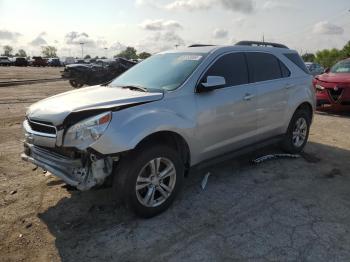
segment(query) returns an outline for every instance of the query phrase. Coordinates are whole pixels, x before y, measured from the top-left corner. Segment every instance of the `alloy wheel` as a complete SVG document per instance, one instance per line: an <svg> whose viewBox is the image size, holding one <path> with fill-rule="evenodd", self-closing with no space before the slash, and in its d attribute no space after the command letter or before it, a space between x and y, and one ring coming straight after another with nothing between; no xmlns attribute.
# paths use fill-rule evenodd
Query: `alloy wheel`
<svg viewBox="0 0 350 262"><path fill-rule="evenodd" d="M174 164L169 159L162 157L158 157L148 162L141 170L138 175L136 182L136 193L138 201L143 205L147 207L156 207L162 204L169 198L173 191L176 183L176 170Z"/></svg>
<svg viewBox="0 0 350 262"><path fill-rule="evenodd" d="M295 124L292 135L292 142L295 147L299 147L303 145L306 139L308 126L306 121L305 118L301 117L295 122Z"/></svg>

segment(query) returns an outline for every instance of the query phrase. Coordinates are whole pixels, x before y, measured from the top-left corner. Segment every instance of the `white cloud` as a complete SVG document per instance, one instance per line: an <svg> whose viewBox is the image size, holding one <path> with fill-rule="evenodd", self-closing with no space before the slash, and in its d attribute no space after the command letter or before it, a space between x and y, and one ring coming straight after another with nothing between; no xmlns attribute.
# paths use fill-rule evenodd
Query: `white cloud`
<svg viewBox="0 0 350 262"><path fill-rule="evenodd" d="M228 30L224 29L215 29L213 33L213 37L217 39L221 39L229 37L228 36Z"/></svg>
<svg viewBox="0 0 350 262"><path fill-rule="evenodd" d="M274 0L268 0L263 4L262 8L265 9L269 9L286 8L294 8L296 7L292 5L290 1L286 2L288 1Z"/></svg>
<svg viewBox="0 0 350 262"><path fill-rule="evenodd" d="M119 42L116 42L112 44L109 49L116 52L120 52L126 49L127 46Z"/></svg>
<svg viewBox="0 0 350 262"><path fill-rule="evenodd" d="M139 26L144 29L147 30L155 31L166 30L171 30L182 29L182 27L180 23L176 21L172 20L161 20L163 19L149 20L150 19L143 21Z"/></svg>
<svg viewBox="0 0 350 262"><path fill-rule="evenodd" d="M41 32L40 34L31 41L30 40L29 45L36 47L43 46L41 45L46 45L48 44L44 37L45 36L48 34L45 32Z"/></svg>
<svg viewBox="0 0 350 262"><path fill-rule="evenodd" d="M0 30L0 39L3 40L7 40L16 41L18 37L22 36L23 35L17 32L14 32L6 30Z"/></svg>
<svg viewBox="0 0 350 262"><path fill-rule="evenodd" d="M226 10L245 13L251 13L254 9L254 5L252 0L177 0L173 2L166 5L165 8L169 10L189 10L187 11L204 10L209 9L213 7L218 6Z"/></svg>
<svg viewBox="0 0 350 262"><path fill-rule="evenodd" d="M157 32L152 35L149 36L142 40L137 44L136 43L136 47L139 52L144 51L150 52L151 53L155 53L166 50L173 49L177 46L184 46L185 42L183 38L176 33L177 32L171 31L164 32L160 31L162 32Z"/></svg>
<svg viewBox="0 0 350 262"><path fill-rule="evenodd" d="M65 43L68 45L79 45L80 43L84 43L84 46L89 47L95 47L97 46L96 42L92 39L90 38L88 34L84 32L81 33L73 31L68 33L65 36Z"/></svg>
<svg viewBox="0 0 350 262"><path fill-rule="evenodd" d="M314 25L313 30L313 32L317 34L334 35L341 35L344 33L344 29L341 27L331 23L327 21L322 21Z"/></svg>

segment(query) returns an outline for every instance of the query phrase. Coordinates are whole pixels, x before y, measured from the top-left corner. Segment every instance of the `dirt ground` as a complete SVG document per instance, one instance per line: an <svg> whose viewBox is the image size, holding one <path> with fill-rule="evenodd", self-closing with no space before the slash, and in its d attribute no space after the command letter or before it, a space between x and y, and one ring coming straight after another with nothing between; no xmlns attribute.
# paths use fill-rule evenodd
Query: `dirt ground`
<svg viewBox="0 0 350 262"><path fill-rule="evenodd" d="M276 159L253 166L249 160L266 153L279 152L278 148L270 147L198 172L187 179L182 193L174 204L167 212L148 220L139 219L115 206L111 198L111 189L104 189L81 192L66 187L60 180L39 170L33 171L33 166L21 161L19 156L22 150L22 137L21 124L27 105L48 96L71 89L66 81L5 88L0 88L0 261L215 261L350 261L350 116L316 113L305 157L297 159ZM19 75L23 70L33 77L56 75L60 69L26 68L17 70ZM202 190L199 184L207 171L211 172L206 189ZM7 70L0 68L0 79L5 79ZM7 78L20 77L15 74Z"/></svg>

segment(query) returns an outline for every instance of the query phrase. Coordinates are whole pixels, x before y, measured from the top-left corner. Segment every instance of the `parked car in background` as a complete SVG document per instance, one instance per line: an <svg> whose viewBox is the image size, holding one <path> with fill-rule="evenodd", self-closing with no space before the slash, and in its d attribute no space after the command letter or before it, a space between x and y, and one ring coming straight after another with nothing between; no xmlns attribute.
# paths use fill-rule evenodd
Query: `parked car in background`
<svg viewBox="0 0 350 262"><path fill-rule="evenodd" d="M48 65L47 61L48 60L39 56L35 56L31 58L33 59L33 60L31 64L33 65L31 66L38 67L42 67L40 66L44 67Z"/></svg>
<svg viewBox="0 0 350 262"><path fill-rule="evenodd" d="M0 56L0 66L11 66L13 62L6 56Z"/></svg>
<svg viewBox="0 0 350 262"><path fill-rule="evenodd" d="M55 67L60 67L62 66L61 62L59 58L49 58L47 64L48 62L48 66Z"/></svg>
<svg viewBox="0 0 350 262"><path fill-rule="evenodd" d="M348 109L350 105L350 59L346 59L337 63L331 68L326 70L324 74L316 76L314 80L313 79L313 84L316 90L317 106L330 107L337 109Z"/></svg>
<svg viewBox="0 0 350 262"><path fill-rule="evenodd" d="M15 57L14 60L14 62L13 62L15 66L25 66L25 67L29 65L29 63L27 59L23 57Z"/></svg>
<svg viewBox="0 0 350 262"><path fill-rule="evenodd" d="M65 65L74 64L75 62L75 58L73 57L64 57L66 58L62 59L62 65L65 66Z"/></svg>
<svg viewBox="0 0 350 262"><path fill-rule="evenodd" d="M67 65L62 73L62 78L69 80L71 86L75 88L79 88L85 85L95 85L109 82L110 81L136 64L135 62L130 61L123 58L115 58L117 59L108 60L106 59L102 60L98 59L95 63L89 64L75 64Z"/></svg>
<svg viewBox="0 0 350 262"><path fill-rule="evenodd" d="M310 73L314 76L318 75L323 74L325 69L320 64L316 63L309 62L305 62L305 64Z"/></svg>
<svg viewBox="0 0 350 262"><path fill-rule="evenodd" d="M107 181L112 182L114 196L139 216L152 217L167 209L180 191L185 175L190 168L202 163L209 164L211 160L223 160L248 150L278 142L287 153L300 153L306 144L315 106L315 94L311 83L312 79L298 53L280 44L265 43L249 42L245 41L233 46L211 46L191 47L163 52L150 57L126 71L109 84L89 87L64 93L39 101L28 109L24 123L25 137L23 159L41 167L81 190L88 190Z"/></svg>
<svg viewBox="0 0 350 262"><path fill-rule="evenodd" d="M75 64L88 64L89 62L83 59L75 59Z"/></svg>

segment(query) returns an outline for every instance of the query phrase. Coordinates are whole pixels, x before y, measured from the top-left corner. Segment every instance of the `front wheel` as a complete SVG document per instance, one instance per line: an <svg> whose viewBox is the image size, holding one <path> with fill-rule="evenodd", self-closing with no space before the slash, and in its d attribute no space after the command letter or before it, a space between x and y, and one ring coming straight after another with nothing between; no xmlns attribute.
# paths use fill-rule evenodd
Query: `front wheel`
<svg viewBox="0 0 350 262"><path fill-rule="evenodd" d="M303 150L306 144L308 139L311 121L311 117L308 111L300 109L295 112L292 118L287 131L281 145L283 150L287 152L292 154L299 153Z"/></svg>
<svg viewBox="0 0 350 262"><path fill-rule="evenodd" d="M128 156L120 160L114 179L114 193L118 192L118 195L126 205L129 208L138 216L146 218L152 217L166 210L174 200L183 183L184 177L184 166L177 152L173 149L167 146L153 146L155 147L137 149Z"/></svg>

